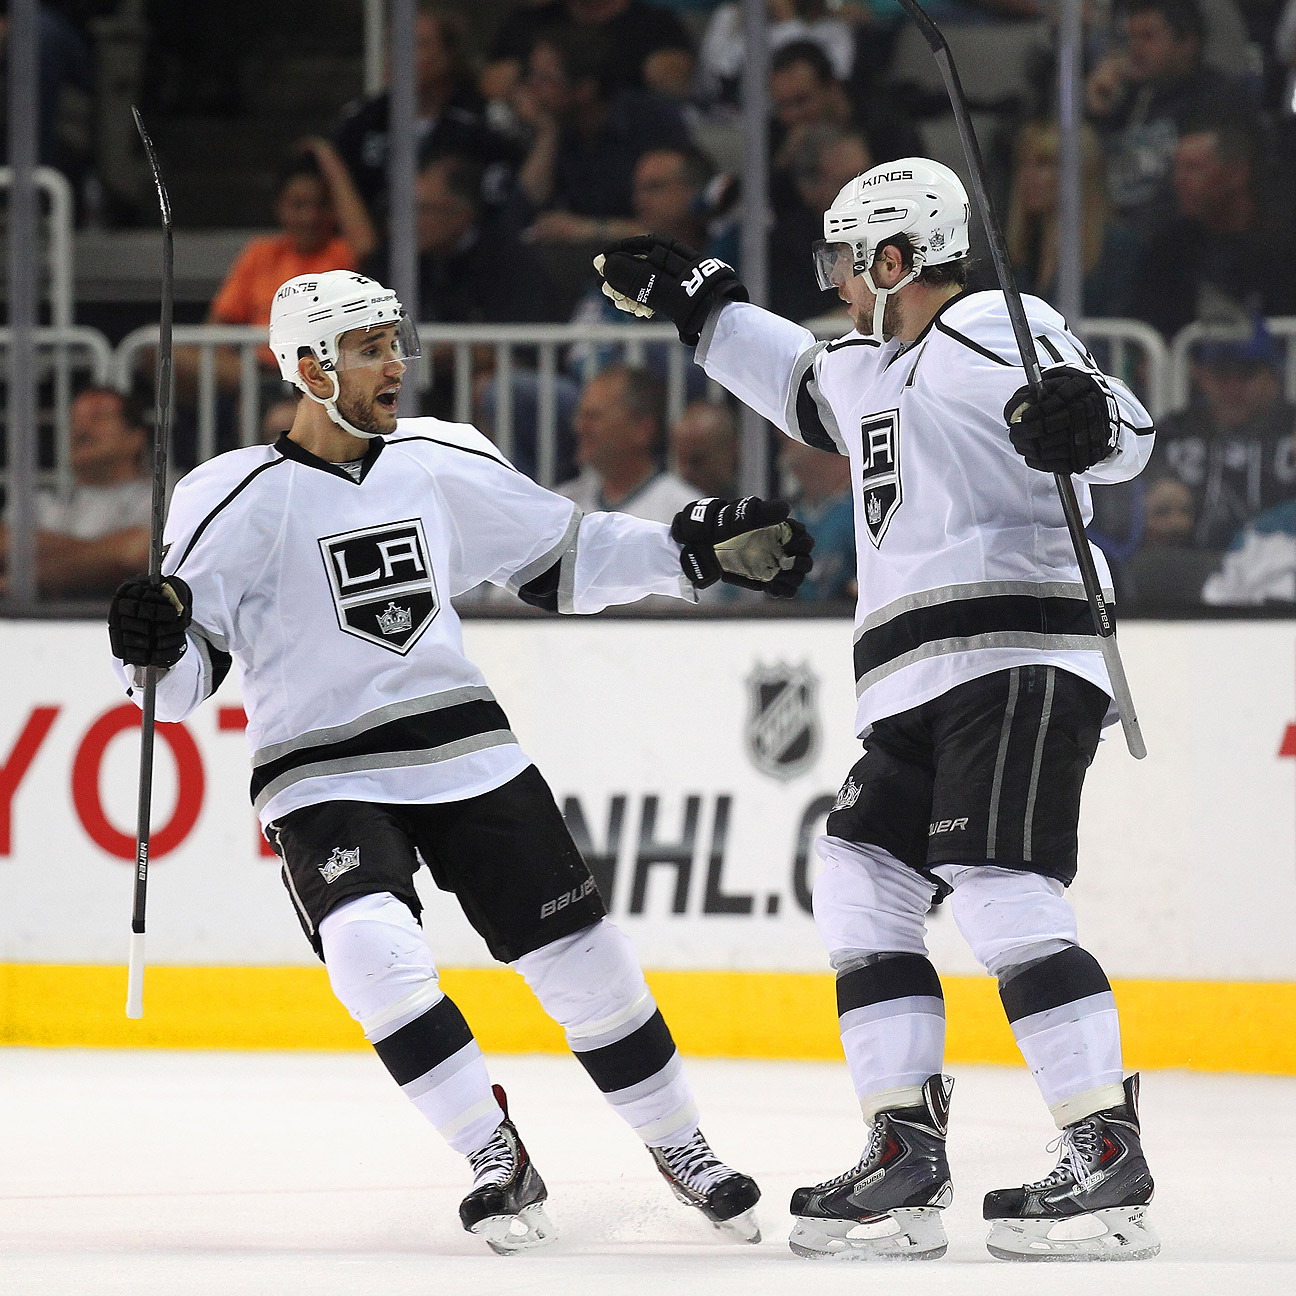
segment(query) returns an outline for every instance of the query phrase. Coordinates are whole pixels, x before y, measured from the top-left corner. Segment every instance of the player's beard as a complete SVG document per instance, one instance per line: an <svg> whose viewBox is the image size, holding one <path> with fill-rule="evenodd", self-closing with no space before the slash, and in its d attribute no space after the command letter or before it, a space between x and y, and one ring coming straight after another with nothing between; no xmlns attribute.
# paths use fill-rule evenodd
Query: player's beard
<svg viewBox="0 0 1296 1296"><path fill-rule="evenodd" d="M375 397L372 393L366 397L340 393L336 403L339 414L352 426L371 436L385 436L395 431L396 413L387 411L377 404Z"/></svg>

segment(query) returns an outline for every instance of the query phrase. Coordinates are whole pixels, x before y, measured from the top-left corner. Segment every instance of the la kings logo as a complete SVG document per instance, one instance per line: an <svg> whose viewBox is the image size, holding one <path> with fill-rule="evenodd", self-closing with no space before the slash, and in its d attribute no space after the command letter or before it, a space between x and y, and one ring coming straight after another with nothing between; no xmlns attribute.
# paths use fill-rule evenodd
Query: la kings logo
<svg viewBox="0 0 1296 1296"><path fill-rule="evenodd" d="M360 863L360 847L345 849L340 847L336 847L327 861L319 867L319 871L325 883L330 884L346 872L359 867Z"/></svg>
<svg viewBox="0 0 1296 1296"><path fill-rule="evenodd" d="M783 781L791 780L807 770L815 761L820 747L820 728L817 703L818 680L808 666L793 667L783 663L768 667L758 663L747 681L749 693L749 711L746 728L746 745L753 763L764 773Z"/></svg>
<svg viewBox="0 0 1296 1296"><path fill-rule="evenodd" d="M898 410L893 410L862 420L861 428L862 464L861 496L865 525L875 547L880 547L890 522L903 500L902 485L900 476Z"/></svg>
<svg viewBox="0 0 1296 1296"><path fill-rule="evenodd" d="M322 538L319 542L341 630L401 655L408 653L438 613L440 604L421 520L413 519Z"/></svg>

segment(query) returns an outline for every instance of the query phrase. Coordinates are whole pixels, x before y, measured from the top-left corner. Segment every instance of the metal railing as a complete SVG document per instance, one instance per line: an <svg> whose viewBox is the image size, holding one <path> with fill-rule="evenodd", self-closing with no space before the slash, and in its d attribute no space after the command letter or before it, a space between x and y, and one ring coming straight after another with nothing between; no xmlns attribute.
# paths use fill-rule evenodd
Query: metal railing
<svg viewBox="0 0 1296 1296"><path fill-rule="evenodd" d="M92 328L80 326L39 327L34 332L34 345L37 364L36 378L38 389L49 382L52 391L51 416L53 463L37 470L41 485L68 486L71 478L68 409L75 376L100 385L116 385L117 377L112 349L103 334ZM6 372L11 335L9 327L0 327L0 372ZM0 482L8 486L9 468L6 459ZM8 429L8 409L6 405L3 426L6 440Z"/></svg>
<svg viewBox="0 0 1296 1296"><path fill-rule="evenodd" d="M60 172L50 167L36 167L34 178L37 190L45 195L50 206L46 220L48 231L47 291L42 295L49 305L49 322L56 327L69 327L73 321L73 199L69 182ZM10 166L0 166L0 193L12 188L13 175Z"/></svg>
<svg viewBox="0 0 1296 1296"><path fill-rule="evenodd" d="M1189 402L1192 390L1192 353L1195 346L1206 341L1221 341L1245 343L1255 336L1255 322L1249 321L1231 325L1194 322L1181 329L1168 348L1168 409L1183 409ZM1284 389L1285 399L1296 404L1296 316L1266 318L1265 326L1273 337L1285 340Z"/></svg>
<svg viewBox="0 0 1296 1296"><path fill-rule="evenodd" d="M423 360L414 367L413 380L422 395L441 391L440 407L458 422L489 422L489 430L505 455L530 459L537 480L552 486L559 461L560 400L574 401L580 382L610 363L649 364L664 377L668 421L674 422L692 394L720 400L722 389L692 368L692 352L679 343L673 325L627 321L623 324L512 325L420 325ZM260 441L262 416L269 402L288 392L263 351L268 337L261 327L228 325L176 325L174 333L178 372L182 375L179 405L191 411L194 438L189 457L202 462L230 444L251 445ZM1169 349L1152 327L1131 319L1094 319L1083 323L1086 340L1105 349L1104 363L1111 373L1136 375L1135 386L1154 418L1186 402L1187 349L1202 335L1199 325L1188 326ZM141 375L151 382L158 328L149 325L132 331L113 350L101 333L89 328L41 329L37 345L52 356L51 373L65 375L56 394L56 466L66 474L66 362L58 357L70 349L86 352L91 376L128 390ZM815 334L829 338L844 330L841 320L814 321ZM1295 317L1270 321L1273 333L1296 337ZM1288 390L1296 393L1296 346L1289 349Z"/></svg>

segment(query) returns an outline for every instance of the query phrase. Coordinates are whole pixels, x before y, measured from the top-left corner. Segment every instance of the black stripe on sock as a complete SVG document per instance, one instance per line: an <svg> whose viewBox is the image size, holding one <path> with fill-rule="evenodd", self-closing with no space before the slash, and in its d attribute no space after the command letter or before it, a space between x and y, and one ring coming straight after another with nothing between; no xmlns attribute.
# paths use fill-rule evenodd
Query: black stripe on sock
<svg viewBox="0 0 1296 1296"><path fill-rule="evenodd" d="M1093 995L1111 991L1110 983L1096 959L1083 948L1072 946L1029 966L1000 985L1000 996L1009 1021L1013 1022Z"/></svg>
<svg viewBox="0 0 1296 1296"><path fill-rule="evenodd" d="M839 1016L856 1009L891 1000L919 996L943 998L940 980L931 962L923 956L911 954L899 954L838 975L836 983L838 1011Z"/></svg>
<svg viewBox="0 0 1296 1296"><path fill-rule="evenodd" d="M444 998L426 1012L381 1041L374 1043L373 1047L397 1084L404 1085L422 1076L455 1054L473 1039L470 1028L456 1005L448 998Z"/></svg>
<svg viewBox="0 0 1296 1296"><path fill-rule="evenodd" d="M597 1049L573 1053L602 1093L610 1093L638 1084L654 1075L669 1063L676 1050L670 1031L658 1009L646 1023L621 1040Z"/></svg>

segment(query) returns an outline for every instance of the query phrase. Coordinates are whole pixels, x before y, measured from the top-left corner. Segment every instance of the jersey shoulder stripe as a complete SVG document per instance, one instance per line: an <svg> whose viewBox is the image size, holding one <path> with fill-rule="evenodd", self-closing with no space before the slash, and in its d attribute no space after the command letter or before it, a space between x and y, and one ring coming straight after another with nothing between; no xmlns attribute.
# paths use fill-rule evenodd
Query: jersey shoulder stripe
<svg viewBox="0 0 1296 1296"><path fill-rule="evenodd" d="M192 552L201 537L214 520L261 474L289 461L276 453L276 457L261 464L245 475L206 515L194 530L180 558L168 574L178 574L180 568Z"/></svg>
<svg viewBox="0 0 1296 1296"><path fill-rule="evenodd" d="M1014 362L1005 359L949 325L940 319L936 319L935 324L936 329L945 334L960 344L987 359L1003 367L1014 367Z"/></svg>
<svg viewBox="0 0 1296 1296"><path fill-rule="evenodd" d="M856 346L880 347L882 344L878 339L850 336L827 343L825 350L830 353L847 347Z"/></svg>
<svg viewBox="0 0 1296 1296"><path fill-rule="evenodd" d="M423 435L394 437L387 441L389 445L423 442L433 444L490 460L514 472L519 471L499 454Z"/></svg>

